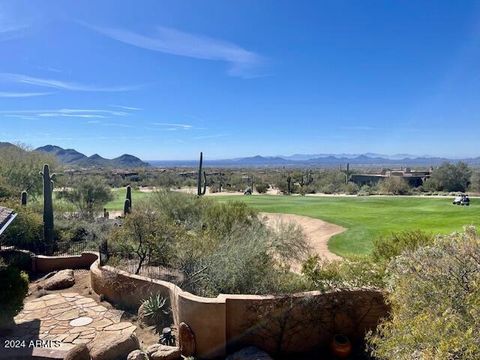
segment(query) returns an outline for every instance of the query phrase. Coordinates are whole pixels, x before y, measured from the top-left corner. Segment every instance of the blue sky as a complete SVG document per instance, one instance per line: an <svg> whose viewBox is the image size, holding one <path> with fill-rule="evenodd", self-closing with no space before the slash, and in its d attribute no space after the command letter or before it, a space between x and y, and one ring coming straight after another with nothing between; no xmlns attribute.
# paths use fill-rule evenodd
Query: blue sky
<svg viewBox="0 0 480 360"><path fill-rule="evenodd" d="M0 141L22 142L34 147L49 144L76 149L89 155L96 153L110 157L130 152L145 159L194 159L201 150L208 159L226 158L259 154L268 155L302 153L405 153L456 156L478 156L478 138L480 131L480 3L467 1L303 1L260 0L240 1L184 1L180 0L124 1L29 1L0 1Z"/></svg>

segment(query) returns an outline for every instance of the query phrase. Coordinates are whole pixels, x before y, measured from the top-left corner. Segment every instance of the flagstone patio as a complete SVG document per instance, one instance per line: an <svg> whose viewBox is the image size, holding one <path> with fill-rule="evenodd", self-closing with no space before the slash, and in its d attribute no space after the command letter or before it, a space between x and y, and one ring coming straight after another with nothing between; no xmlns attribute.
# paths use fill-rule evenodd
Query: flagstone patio
<svg viewBox="0 0 480 360"><path fill-rule="evenodd" d="M1 338L2 344L7 340L18 340L17 344L21 347L24 340L23 351L33 341L41 340L37 346L30 346L31 350L45 353L51 350L58 353L65 352L77 344L89 343L102 336L131 334L136 330L136 326L129 322L121 322L123 311L112 309L108 309L91 298L86 297L74 292L64 292L51 294L26 302L23 309L14 319L15 323L11 332ZM0 359L3 355L0 351Z"/></svg>

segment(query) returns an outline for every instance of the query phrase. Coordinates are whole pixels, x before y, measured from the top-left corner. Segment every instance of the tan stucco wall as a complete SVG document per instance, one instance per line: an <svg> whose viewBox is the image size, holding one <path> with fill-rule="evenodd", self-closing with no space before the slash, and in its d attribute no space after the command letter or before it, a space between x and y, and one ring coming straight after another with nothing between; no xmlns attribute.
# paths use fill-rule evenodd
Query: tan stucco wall
<svg viewBox="0 0 480 360"><path fill-rule="evenodd" d="M231 352L247 345L255 345L269 352L281 351L283 353L306 352L315 348L320 344L329 344L334 334L340 333L348 336L354 341L362 341L366 332L376 327L380 319L388 314L388 309L380 292L372 290L355 290L328 293L308 292L285 297L233 295L226 295L226 333L227 351Z"/></svg>
<svg viewBox="0 0 480 360"><path fill-rule="evenodd" d="M288 352L307 351L321 343L328 341L334 333L343 333L354 339L362 339L366 331L375 327L381 318L388 314L388 308L385 304L382 293L375 290L359 290L328 293L310 292L292 295L288 300L271 296L239 295L220 295L216 298L204 298L188 293L171 283L130 274L108 266L99 268L97 260L91 267L91 284L95 292L103 294L111 301L132 307L138 307L143 299L153 292L170 299L175 324L183 322L189 325L195 336L198 358L211 359L222 356L228 351L246 345L254 344L268 351L278 350L278 337L276 332L281 323L285 326L281 350Z"/></svg>
<svg viewBox="0 0 480 360"><path fill-rule="evenodd" d="M182 291L178 293L178 317L180 322L184 322L189 325L195 336L196 342L197 356L201 358L205 358L209 359L224 356L226 349L226 331L225 327L226 321L225 300L221 296L216 298L207 298L196 296L190 293Z"/></svg>
<svg viewBox="0 0 480 360"><path fill-rule="evenodd" d="M89 269L90 265L95 262L98 258L98 253L92 252L85 252L80 255L58 256L48 256L36 255L32 257L32 271L42 273L46 273L57 270L70 269Z"/></svg>

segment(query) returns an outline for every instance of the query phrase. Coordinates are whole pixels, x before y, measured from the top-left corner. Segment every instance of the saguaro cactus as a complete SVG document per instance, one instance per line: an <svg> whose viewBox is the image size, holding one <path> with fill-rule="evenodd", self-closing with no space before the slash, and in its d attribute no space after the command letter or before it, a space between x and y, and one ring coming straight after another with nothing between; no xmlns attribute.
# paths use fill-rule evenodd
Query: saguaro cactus
<svg viewBox="0 0 480 360"><path fill-rule="evenodd" d="M131 187L129 184L126 189L126 199L128 199L130 203L130 209L132 206L132 194Z"/></svg>
<svg viewBox="0 0 480 360"><path fill-rule="evenodd" d="M197 181L197 195L200 196L205 195L206 191L207 183L206 171L203 171L204 182L202 191L202 178L203 158L203 152L200 153L200 158L198 174Z"/></svg>
<svg viewBox="0 0 480 360"><path fill-rule="evenodd" d="M43 168L43 172L39 173L43 176L43 190L44 204L43 215L44 237L45 244L47 245L47 252L49 253L53 252L54 232L53 200L53 182L55 174L50 175L49 165L45 164Z"/></svg>
<svg viewBox="0 0 480 360"><path fill-rule="evenodd" d="M125 199L124 206L124 216L125 216L131 212L131 206L130 201L129 199Z"/></svg>
<svg viewBox="0 0 480 360"><path fill-rule="evenodd" d="M26 206L27 204L27 198L28 196L26 191L22 191L21 196L21 204L22 206Z"/></svg>
<svg viewBox="0 0 480 360"><path fill-rule="evenodd" d="M292 180L291 176L289 175L287 178L287 190L288 194L291 194L292 190L291 184Z"/></svg>
<svg viewBox="0 0 480 360"><path fill-rule="evenodd" d="M346 168L346 183L347 185L350 179L350 170L349 163L347 163Z"/></svg>

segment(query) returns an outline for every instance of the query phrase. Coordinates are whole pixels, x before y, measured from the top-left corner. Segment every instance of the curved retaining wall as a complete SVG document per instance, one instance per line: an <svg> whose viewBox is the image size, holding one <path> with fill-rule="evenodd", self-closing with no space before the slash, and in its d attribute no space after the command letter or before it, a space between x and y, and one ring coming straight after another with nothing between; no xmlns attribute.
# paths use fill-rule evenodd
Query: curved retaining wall
<svg viewBox="0 0 480 360"><path fill-rule="evenodd" d="M300 293L285 297L246 295L230 295L222 294L214 298L200 297L184 291L172 283L131 274L108 266L99 267L98 260L90 266L91 284L94 291L105 296L109 300L135 309L149 294L158 293L169 300L175 324L183 322L189 325L195 336L197 357L207 359L217 358L246 345L255 345L269 352L302 352L311 350L321 344L327 344L335 333L347 334L353 341L362 341L366 332L376 327L381 318L387 316L389 309L384 300L383 295L380 291L363 289L328 293L312 292Z"/></svg>
<svg viewBox="0 0 480 360"><path fill-rule="evenodd" d="M58 256L50 256L36 255L32 256L32 272L46 273L57 270L70 269L88 269L99 257L98 253L94 252L84 252L80 255Z"/></svg>
<svg viewBox="0 0 480 360"><path fill-rule="evenodd" d="M12 246L0 248L0 257L11 258L15 258L15 265L23 270L41 273L46 273L58 270L69 269L89 269L92 264L99 258L98 252L92 251L87 251L79 255L49 256L37 255L31 251L19 249Z"/></svg>

